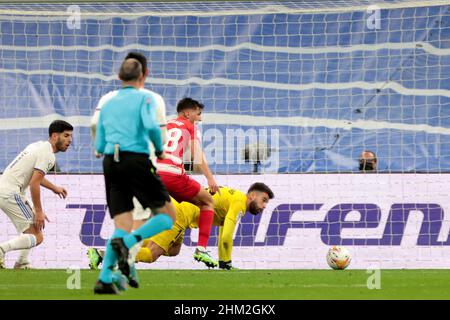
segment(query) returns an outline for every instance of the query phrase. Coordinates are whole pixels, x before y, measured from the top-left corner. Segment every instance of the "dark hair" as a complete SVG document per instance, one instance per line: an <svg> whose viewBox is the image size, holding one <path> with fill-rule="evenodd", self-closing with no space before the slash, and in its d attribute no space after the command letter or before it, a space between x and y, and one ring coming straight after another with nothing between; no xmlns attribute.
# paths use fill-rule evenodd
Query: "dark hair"
<svg viewBox="0 0 450 320"><path fill-rule="evenodd" d="M179 101L177 105L177 111L178 113L186 109L194 109L197 107L201 108L199 109L204 109L204 105L200 103L200 102L188 97L186 97Z"/></svg>
<svg viewBox="0 0 450 320"><path fill-rule="evenodd" d="M147 58L142 54L138 52L129 52L125 58L124 60L131 59L129 58L135 59L140 62L140 63L142 67L142 73L144 76L147 70Z"/></svg>
<svg viewBox="0 0 450 320"><path fill-rule="evenodd" d="M135 81L139 79L142 75L142 67L141 63L137 60L133 58L131 58L123 61L119 73L119 78L123 81Z"/></svg>
<svg viewBox="0 0 450 320"><path fill-rule="evenodd" d="M65 121L61 120L56 120L52 122L49 127L49 137L54 133L61 133L65 131L73 131L73 126L69 123Z"/></svg>
<svg viewBox="0 0 450 320"><path fill-rule="evenodd" d="M371 153L372 154L375 161L377 160L377 158L375 152L368 150L364 150L361 154L361 155L365 153Z"/></svg>
<svg viewBox="0 0 450 320"><path fill-rule="evenodd" d="M255 191L264 192L268 194L270 200L274 198L274 194L272 190L265 184L260 182L255 182L257 183L252 184L248 190L247 194L253 191Z"/></svg>

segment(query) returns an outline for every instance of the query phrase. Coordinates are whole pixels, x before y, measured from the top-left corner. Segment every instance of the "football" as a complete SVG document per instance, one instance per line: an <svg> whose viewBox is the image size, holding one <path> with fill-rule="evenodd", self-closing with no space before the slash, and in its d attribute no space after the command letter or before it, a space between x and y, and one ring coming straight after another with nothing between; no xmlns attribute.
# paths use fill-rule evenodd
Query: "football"
<svg viewBox="0 0 450 320"><path fill-rule="evenodd" d="M338 270L342 270L348 267L349 263L350 265L351 257L350 253L346 248L339 246L335 246L331 248L330 248L327 254L327 262L329 266L333 269Z"/></svg>

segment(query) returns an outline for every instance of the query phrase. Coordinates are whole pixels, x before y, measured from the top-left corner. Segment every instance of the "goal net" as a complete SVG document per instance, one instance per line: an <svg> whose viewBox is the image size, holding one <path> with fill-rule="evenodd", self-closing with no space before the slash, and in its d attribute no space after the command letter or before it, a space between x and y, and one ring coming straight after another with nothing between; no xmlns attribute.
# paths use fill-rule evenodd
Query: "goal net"
<svg viewBox="0 0 450 320"><path fill-rule="evenodd" d="M445 267L450 223L449 181L450 161L450 6L449 0L417 1L389 1L340 0L336 1L268 2L214 2L34 4L0 4L0 171L29 143L46 138L48 125L53 119L64 119L75 125L74 142L68 152L57 155L57 173L49 178L68 187L70 198L62 202L46 192L43 205L54 222L49 224L45 234L51 239L33 252L34 260L43 267L63 267L69 263L85 264L84 250L89 246L103 247L111 229L105 201L101 161L95 158L89 127L90 118L100 97L120 86L116 73L124 57L130 50L142 52L148 57L150 74L146 81L146 87L164 96L169 117L176 116L176 102L184 97L193 97L206 105L201 127L203 148L211 169L220 183L246 191L251 182L262 181L273 187L276 197L262 216L244 216L235 233L235 260L243 267L256 268L324 267L326 248L331 245L346 245L355 256L354 266L364 267L372 262L389 267ZM378 174L359 174L359 155L366 150L376 153ZM159 266L193 267L189 250L184 249L185 256L164 260ZM0 214L0 242L16 233L5 215ZM196 235L194 230L186 235L185 244L194 246Z"/></svg>

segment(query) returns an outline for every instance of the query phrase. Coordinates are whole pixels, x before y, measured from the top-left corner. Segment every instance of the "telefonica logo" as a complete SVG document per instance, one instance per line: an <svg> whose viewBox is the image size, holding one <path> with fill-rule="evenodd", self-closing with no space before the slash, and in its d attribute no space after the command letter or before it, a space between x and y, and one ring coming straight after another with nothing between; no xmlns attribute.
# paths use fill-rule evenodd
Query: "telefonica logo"
<svg viewBox="0 0 450 320"><path fill-rule="evenodd" d="M450 239L448 235L445 241L438 241L442 227L444 216L444 210L438 203L393 203L388 212L383 212L377 204L371 203L348 203L336 204L328 210L323 220L313 221L291 221L292 215L297 212L306 211L319 211L324 204L316 203L299 204L295 203L279 204L272 212L264 212L264 216L270 213L271 217L263 241L256 241L256 236L261 220L261 215L255 215L247 214L243 216L238 226L234 240L234 246L283 246L289 229L319 229L321 234L317 235L323 243L327 245L370 246L397 246L401 244L409 217L411 212L420 212L423 216L423 220L417 236L417 246L445 246L450 245ZM81 242L87 246L105 246L106 241L100 234L106 213L106 204L70 204L65 208L72 209L86 209L80 233ZM381 237L373 238L342 238L343 229L367 229L382 228L381 221L384 214L388 215ZM354 212L359 212L359 220L346 221L347 214ZM218 228L212 232L209 245L213 245L217 243ZM197 244L190 239L190 230L186 230L185 245L192 246Z"/></svg>

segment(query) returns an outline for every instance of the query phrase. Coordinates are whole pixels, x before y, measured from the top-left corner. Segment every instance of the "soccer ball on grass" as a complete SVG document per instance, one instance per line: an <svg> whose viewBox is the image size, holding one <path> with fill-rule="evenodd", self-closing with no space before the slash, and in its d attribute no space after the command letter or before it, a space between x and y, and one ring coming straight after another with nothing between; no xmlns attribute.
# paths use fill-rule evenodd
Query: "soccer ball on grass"
<svg viewBox="0 0 450 320"><path fill-rule="evenodd" d="M350 263L351 259L351 255L347 249L341 246L335 246L331 248L330 248L326 256L328 265L333 269L338 270L342 270L346 268L347 268Z"/></svg>

